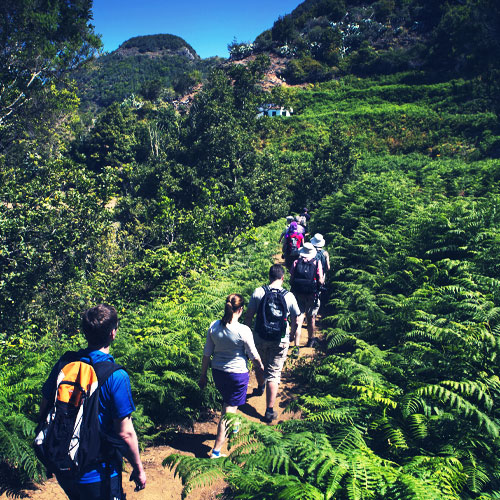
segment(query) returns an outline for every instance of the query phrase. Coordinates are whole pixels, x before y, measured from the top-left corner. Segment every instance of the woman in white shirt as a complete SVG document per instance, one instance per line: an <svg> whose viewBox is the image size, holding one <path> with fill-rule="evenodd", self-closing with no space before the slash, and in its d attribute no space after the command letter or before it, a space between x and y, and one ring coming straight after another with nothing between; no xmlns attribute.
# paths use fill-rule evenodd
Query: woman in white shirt
<svg viewBox="0 0 500 500"><path fill-rule="evenodd" d="M211 458L219 458L221 448L226 438L226 424L223 417L227 413L236 413L238 406L246 403L246 398L249 375L247 364L247 357L252 360L257 371L264 369L259 355L255 346L251 329L239 322L245 301L240 294L230 294L226 300L224 315L222 319L214 321L208 330L203 356L199 387L204 388L207 383L207 371L212 356L212 373L215 384L223 399L223 407L218 427L217 437L212 451Z"/></svg>

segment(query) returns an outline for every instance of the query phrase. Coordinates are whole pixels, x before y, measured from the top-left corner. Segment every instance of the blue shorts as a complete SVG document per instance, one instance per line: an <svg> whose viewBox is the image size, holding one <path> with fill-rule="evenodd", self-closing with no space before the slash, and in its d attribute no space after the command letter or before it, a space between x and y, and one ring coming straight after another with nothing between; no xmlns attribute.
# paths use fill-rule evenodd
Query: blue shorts
<svg viewBox="0 0 500 500"><path fill-rule="evenodd" d="M79 483L76 480L67 478L62 475L56 475L59 484L66 494L69 500L108 500L111 498L119 500L125 499L125 495L123 494L121 482L121 471L120 474L105 480L86 484Z"/></svg>
<svg viewBox="0 0 500 500"><path fill-rule="evenodd" d="M246 401L247 389L249 381L249 372L241 373L237 373L225 372L221 370L212 369L212 373L215 385L222 397L225 404L229 406L239 406L245 404Z"/></svg>

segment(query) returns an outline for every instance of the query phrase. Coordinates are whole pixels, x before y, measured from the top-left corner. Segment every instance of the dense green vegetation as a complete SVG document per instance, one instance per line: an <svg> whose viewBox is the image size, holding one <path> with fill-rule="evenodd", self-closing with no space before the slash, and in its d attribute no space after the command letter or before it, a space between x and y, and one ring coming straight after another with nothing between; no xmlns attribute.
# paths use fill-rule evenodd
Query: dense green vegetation
<svg viewBox="0 0 500 500"><path fill-rule="evenodd" d="M307 395L294 402L304 418L273 428L247 424L233 442L235 451L227 461L170 458L186 481L186 490L224 475L237 498L440 499L499 499L498 452L498 286L500 110L496 61L490 57L496 46L497 5L485 0L454 2L345 2L351 16L373 12L372 22L387 25L386 36L401 26L414 37L402 56L398 43L385 45L371 34L336 62L329 56L339 48L337 37L325 46L331 23L346 23L343 1L306 2L257 40L270 38L269 50L316 38L315 50L297 49L290 67L306 82L315 70L325 82L264 93L257 85L270 59L263 53L250 63L211 70L190 108L179 114L168 102L170 76L139 53L190 48L176 37L133 38L122 47L149 62L132 90L105 79L95 95L105 107L91 120L66 73L91 58L100 45L90 26L90 2L52 2L49 12L43 1L20 0L2 5L0 114L0 487L13 492L43 473L30 448L41 384L55 360L65 349L79 347L78 315L86 307L102 300L118 306L122 320L114 354L128 368L139 407L137 422L143 443L165 441L171 429L200 417L217 404L214 389L201 394L194 382L206 327L220 312L223 297L230 292L249 293L265 276L281 224L274 221L307 204L313 211L313 230L325 234L333 266L329 278L329 297L323 320L326 341L317 363L300 367L297 376ZM292 118L256 120L256 107L266 101L294 107ZM431 57L412 69L407 63L427 50L443 70L433 69ZM407 61L388 70L382 63L391 54ZM185 75L184 59L172 64L171 70ZM187 83L197 81L199 74L188 74ZM460 30L471 33L466 44ZM287 37L303 31L308 37Z"/></svg>
<svg viewBox="0 0 500 500"><path fill-rule="evenodd" d="M305 0L292 13L278 19L271 28L259 35L253 44L233 42L229 47L231 55L237 58L250 52L273 51L277 54L291 58L284 75L291 83L329 80L334 75L355 74L361 76L392 73L423 68L454 74L458 71L468 75L498 68L500 8L495 0L455 0L440 3L426 0Z"/></svg>

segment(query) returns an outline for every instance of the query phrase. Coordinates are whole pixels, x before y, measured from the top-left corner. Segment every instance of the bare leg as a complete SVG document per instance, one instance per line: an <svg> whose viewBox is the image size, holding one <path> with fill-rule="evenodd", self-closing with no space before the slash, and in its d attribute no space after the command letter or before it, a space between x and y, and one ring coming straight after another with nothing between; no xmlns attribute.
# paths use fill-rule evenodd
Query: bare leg
<svg viewBox="0 0 500 500"><path fill-rule="evenodd" d="M268 381L267 383L266 398L266 402L267 408L274 408L274 406L276 399L278 391L278 383L273 381Z"/></svg>
<svg viewBox="0 0 500 500"><path fill-rule="evenodd" d="M237 409L237 406L229 406L224 404L222 409L221 416L218 426L217 434L214 446L214 451L220 451L221 448L226 439L226 424L224 418L223 418L226 413L236 413Z"/></svg>
<svg viewBox="0 0 500 500"><path fill-rule="evenodd" d="M256 379L259 386L263 386L264 385L266 381L265 376L265 372L261 371L254 370L255 372Z"/></svg>
<svg viewBox="0 0 500 500"><path fill-rule="evenodd" d="M308 339L310 340L314 337L315 329L316 316L312 316L308 318L307 331L308 329Z"/></svg>
<svg viewBox="0 0 500 500"><path fill-rule="evenodd" d="M305 313L301 314L297 317L297 326L295 334L295 346L300 346L300 339L301 335L302 327L304 321Z"/></svg>

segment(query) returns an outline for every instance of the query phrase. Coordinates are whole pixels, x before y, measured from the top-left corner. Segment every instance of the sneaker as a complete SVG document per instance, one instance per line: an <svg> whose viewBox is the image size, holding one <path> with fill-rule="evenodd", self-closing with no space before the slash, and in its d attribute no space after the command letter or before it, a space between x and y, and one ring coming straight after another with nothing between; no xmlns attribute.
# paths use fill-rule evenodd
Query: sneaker
<svg viewBox="0 0 500 500"><path fill-rule="evenodd" d="M240 430L240 422L236 422L233 427L232 430L233 435L238 433Z"/></svg>
<svg viewBox="0 0 500 500"><path fill-rule="evenodd" d="M212 452L210 456L210 459L216 459L226 457L227 455L219 453L221 452L219 451L212 450Z"/></svg>
<svg viewBox="0 0 500 500"><path fill-rule="evenodd" d="M278 413L276 411L272 410L271 411L267 410L266 411L264 417L264 421L270 423L275 419L278 417Z"/></svg>
<svg viewBox="0 0 500 500"><path fill-rule="evenodd" d="M297 359L299 356L299 351L300 353L299 346L294 346L291 351L291 357L295 359Z"/></svg>

